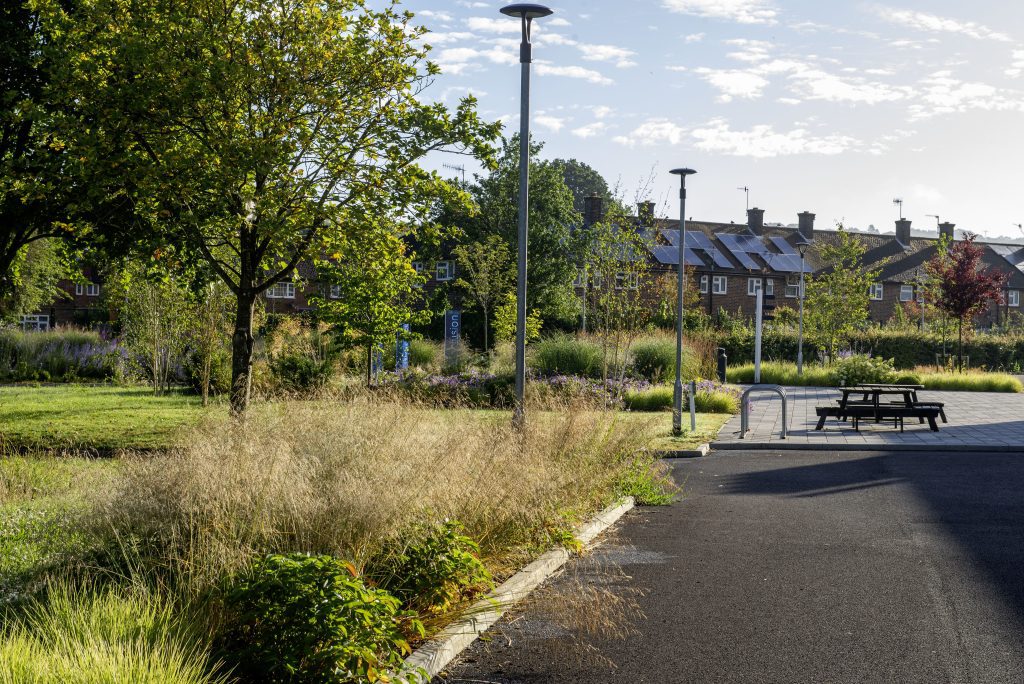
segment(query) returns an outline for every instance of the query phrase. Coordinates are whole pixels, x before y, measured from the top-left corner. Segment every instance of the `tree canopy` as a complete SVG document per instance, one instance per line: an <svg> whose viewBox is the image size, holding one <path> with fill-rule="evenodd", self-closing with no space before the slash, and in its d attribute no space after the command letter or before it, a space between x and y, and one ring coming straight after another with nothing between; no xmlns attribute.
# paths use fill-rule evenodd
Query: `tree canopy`
<svg viewBox="0 0 1024 684"><path fill-rule="evenodd" d="M589 196L599 196L606 202L612 202L612 196L606 181L600 173L587 164L574 159L555 159L551 163L562 175L563 181L573 196L574 209L581 214L584 210L584 199Z"/></svg>
<svg viewBox="0 0 1024 684"><path fill-rule="evenodd" d="M252 310L255 298L280 280L290 279L299 260L321 257L327 245L371 224L414 226L437 198L457 196L457 189L416 164L429 151L448 150L490 159L498 125L480 121L472 97L464 98L454 111L420 100L421 92L438 73L420 40L425 31L391 1L373 10L362 0L244 0L228 3L217 0L81 0L75 12L65 12L57 0L36 0L50 26L50 48L64 55L59 76L69 112L68 138L76 156L98 165L132 171L134 211L147 219L142 242L162 250L191 249L233 293L237 301L232 350L232 407L240 412L248 403L253 345Z"/></svg>

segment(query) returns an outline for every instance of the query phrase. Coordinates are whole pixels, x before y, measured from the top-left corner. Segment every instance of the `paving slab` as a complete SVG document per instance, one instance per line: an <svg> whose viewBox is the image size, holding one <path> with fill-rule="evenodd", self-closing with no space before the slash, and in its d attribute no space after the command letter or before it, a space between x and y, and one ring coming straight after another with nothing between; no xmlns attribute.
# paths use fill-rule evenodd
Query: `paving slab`
<svg viewBox="0 0 1024 684"><path fill-rule="evenodd" d="M955 450L973 449L1007 451L1024 450L1024 394L1008 393L927 391L918 392L919 401L944 402L948 423L938 422L939 432L930 431L928 424L907 419L902 433L890 422L860 421L860 431L854 430L850 421L842 422L833 418L827 419L823 430L815 430L817 419L815 407L835 404L842 394L834 388L787 387L787 439L781 439L781 399L773 393L752 393L749 420L751 429L740 439L740 415L735 416L727 422L711 445L711 449L807 449L824 448L890 450L918 450L922 449Z"/></svg>

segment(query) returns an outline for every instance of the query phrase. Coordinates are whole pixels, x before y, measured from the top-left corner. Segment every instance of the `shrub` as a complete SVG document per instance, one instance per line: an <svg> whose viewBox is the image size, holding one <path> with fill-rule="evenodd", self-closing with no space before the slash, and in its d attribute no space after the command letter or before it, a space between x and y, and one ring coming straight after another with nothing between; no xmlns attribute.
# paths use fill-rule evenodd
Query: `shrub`
<svg viewBox="0 0 1024 684"><path fill-rule="evenodd" d="M374 681L389 669L399 666L410 648L400 628L402 623L419 625L400 611L399 601L384 590L369 588L357 577L354 567L329 555L269 555L255 564L228 595L229 627L224 637L226 651L239 674L247 675L254 681L281 683L338 684L357 681Z"/></svg>
<svg viewBox="0 0 1024 684"><path fill-rule="evenodd" d="M796 365L792 363L773 361L762 362L761 371L761 382L765 384L776 384L792 386L802 386L825 387L832 386L834 381L830 371L827 367L815 364L804 364L802 375L798 375ZM727 380L732 383L754 383L755 368L753 363L739 365L730 365L727 370Z"/></svg>
<svg viewBox="0 0 1024 684"><path fill-rule="evenodd" d="M409 361L410 367L416 367L426 369L434 369L438 368L438 360L442 352L439 343L430 340L422 339L414 339L409 341Z"/></svg>
<svg viewBox="0 0 1024 684"><path fill-rule="evenodd" d="M676 348L675 341L667 338L655 338L637 342L632 348L633 370L638 376L655 383L664 381L674 374ZM684 355L684 367L687 360ZM688 377L688 373L683 374Z"/></svg>
<svg viewBox="0 0 1024 684"><path fill-rule="evenodd" d="M227 677L210 674L217 667L201 643L181 621L180 607L153 591L137 586L122 590L73 587L62 584L51 588L45 599L35 602L0 635L0 682L21 683L42 682L129 682L143 684L220 684L228 681Z"/></svg>
<svg viewBox="0 0 1024 684"><path fill-rule="evenodd" d="M600 377L602 370L602 352L600 346L587 340L567 335L559 335L544 339L534 345L531 361L532 368L542 375L577 375L585 377Z"/></svg>
<svg viewBox="0 0 1024 684"><path fill-rule="evenodd" d="M272 358L270 364L273 375L279 389L295 392L308 392L323 388L330 380L333 375L334 369L333 361L328 359L317 359L304 354L292 353L286 353Z"/></svg>
<svg viewBox="0 0 1024 684"><path fill-rule="evenodd" d="M381 584L407 606L421 613L437 614L445 612L462 597L493 586L490 575L477 556L479 548L470 538L461 534L462 525L455 521L447 521L442 524L435 526L420 540L410 545L395 559L395 566Z"/></svg>
<svg viewBox="0 0 1024 684"><path fill-rule="evenodd" d="M831 384L837 386L850 386L860 384L888 383L893 381L896 376L892 359L874 358L864 355L853 355L837 360L829 369L832 380Z"/></svg>
<svg viewBox="0 0 1024 684"><path fill-rule="evenodd" d="M624 394L623 401L626 409L634 411L651 411L668 410L672 408L674 399L674 387L662 385L641 390L627 390Z"/></svg>
<svg viewBox="0 0 1024 684"><path fill-rule="evenodd" d="M990 373L961 373L952 372L948 373L925 373L920 376L920 384L931 390L970 391L998 392L1017 393L1024 391L1024 387L1018 379L1008 374Z"/></svg>
<svg viewBox="0 0 1024 684"><path fill-rule="evenodd" d="M11 381L48 381L105 380L113 379L117 375L124 350L115 342L104 339L99 333L72 329L58 329L50 331L28 332L17 330L0 330L0 379Z"/></svg>

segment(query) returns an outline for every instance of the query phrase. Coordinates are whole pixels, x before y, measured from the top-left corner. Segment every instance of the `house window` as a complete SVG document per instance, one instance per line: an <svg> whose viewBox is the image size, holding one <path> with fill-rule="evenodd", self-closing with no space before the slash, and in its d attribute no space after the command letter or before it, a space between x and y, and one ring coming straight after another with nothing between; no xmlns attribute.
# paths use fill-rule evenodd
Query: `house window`
<svg viewBox="0 0 1024 684"><path fill-rule="evenodd" d="M424 268L423 262L418 261L412 261L412 265L415 271L418 275L423 273Z"/></svg>
<svg viewBox="0 0 1024 684"><path fill-rule="evenodd" d="M758 291L762 289L763 285L765 292L765 296L774 296L774 282L772 279L752 278L748 278L748 295L755 296Z"/></svg>
<svg viewBox="0 0 1024 684"><path fill-rule="evenodd" d="M1019 307L1020 303L1020 290L1009 290L1007 299L1008 301L1008 305L1014 307Z"/></svg>
<svg viewBox="0 0 1024 684"><path fill-rule="evenodd" d="M339 299L341 296L341 285L331 285L329 289L329 297L332 299Z"/></svg>
<svg viewBox="0 0 1024 684"><path fill-rule="evenodd" d="M75 284L75 294L79 296L83 295L91 297L98 297L100 293L100 285L95 283L89 283L85 284Z"/></svg>
<svg viewBox="0 0 1024 684"><path fill-rule="evenodd" d="M903 302L907 302L913 300L914 290L914 286L911 284L902 284L900 287L899 301Z"/></svg>
<svg viewBox="0 0 1024 684"><path fill-rule="evenodd" d="M275 284L267 290L266 297L270 299L294 299L295 295L295 283L282 281Z"/></svg>
<svg viewBox="0 0 1024 684"><path fill-rule="evenodd" d="M723 295L727 293L727 276L722 275L720 276L713 276L712 281L712 294Z"/></svg>
<svg viewBox="0 0 1024 684"><path fill-rule="evenodd" d="M24 331L44 331L49 329L49 315L23 315L21 318L21 326Z"/></svg>
<svg viewBox="0 0 1024 684"><path fill-rule="evenodd" d="M630 273L626 272L617 272L615 278L615 289L623 289L628 287L628 289L638 289L638 274L634 272Z"/></svg>
<svg viewBox="0 0 1024 684"><path fill-rule="evenodd" d="M707 294L709 287L709 276L703 274L700 278L700 290L699 290L701 294Z"/></svg>
<svg viewBox="0 0 1024 684"><path fill-rule="evenodd" d="M452 280L454 273L454 265L452 261L437 261L435 267L435 277L437 281L448 281Z"/></svg>
<svg viewBox="0 0 1024 684"><path fill-rule="evenodd" d="M587 278L586 268L581 268L577 270L576 276L573 282L574 287L585 287Z"/></svg>
<svg viewBox="0 0 1024 684"><path fill-rule="evenodd" d="M869 299L876 301L881 301L883 298L883 283L874 283L869 286Z"/></svg>
<svg viewBox="0 0 1024 684"><path fill-rule="evenodd" d="M798 298L800 294L800 283L799 276L787 276L785 284L784 296L788 298Z"/></svg>

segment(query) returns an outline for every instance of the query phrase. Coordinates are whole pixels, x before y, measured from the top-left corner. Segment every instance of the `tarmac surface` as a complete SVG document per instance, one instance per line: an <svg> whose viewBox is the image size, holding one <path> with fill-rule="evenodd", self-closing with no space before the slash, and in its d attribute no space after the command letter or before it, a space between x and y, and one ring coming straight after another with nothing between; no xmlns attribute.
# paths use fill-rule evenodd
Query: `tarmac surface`
<svg viewBox="0 0 1024 684"><path fill-rule="evenodd" d="M572 682L1024 682L1024 453L728 452L671 464L685 497L671 506L639 509L621 520L614 534L589 556L572 561L523 608L510 613L454 662L443 681L449 684ZM579 624L599 624L602 607L615 606L595 589L595 604L573 603L581 587L608 589L621 599L636 601L644 617L626 621L636 633L621 639L589 634Z"/></svg>

